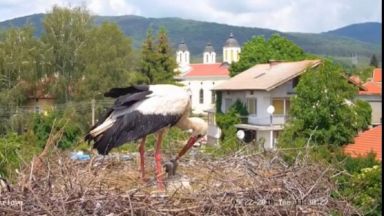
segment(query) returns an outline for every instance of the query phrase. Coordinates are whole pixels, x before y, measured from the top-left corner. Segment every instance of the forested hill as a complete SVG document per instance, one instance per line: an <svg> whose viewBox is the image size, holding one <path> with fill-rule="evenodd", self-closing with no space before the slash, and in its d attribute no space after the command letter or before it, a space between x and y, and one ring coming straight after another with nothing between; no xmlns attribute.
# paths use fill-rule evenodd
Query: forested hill
<svg viewBox="0 0 384 216"><path fill-rule="evenodd" d="M170 41L175 49L178 43L184 39L192 55L197 56L201 55L207 42L211 42L219 56L221 55L222 47L230 32L234 33L236 39L242 44L253 36L263 35L267 38L274 33L278 33L294 42L308 52L316 54L332 56L344 56L349 57L355 55L370 57L373 53L381 57L381 41L364 42L353 37L329 33L312 34L308 33L294 33L280 32L275 30L269 29L242 27L216 23L187 20L179 18L146 18L138 16L126 15L128 16L94 16L95 23L99 24L106 21L117 23L126 34L132 38L134 47L138 48L145 37L146 31L150 25L156 34L159 27L163 26L168 30ZM43 28L42 21L44 18L44 14L35 14L6 21L0 22L0 28L5 29L12 27L19 27L29 23L35 27L37 36L41 35ZM349 35L353 34L349 31Z"/></svg>
<svg viewBox="0 0 384 216"><path fill-rule="evenodd" d="M381 44L382 32L381 34L382 25L381 23L373 22L367 22L365 23L361 23L349 25L347 26L323 33L324 34L332 35L341 36L347 37L365 42L377 44Z"/></svg>

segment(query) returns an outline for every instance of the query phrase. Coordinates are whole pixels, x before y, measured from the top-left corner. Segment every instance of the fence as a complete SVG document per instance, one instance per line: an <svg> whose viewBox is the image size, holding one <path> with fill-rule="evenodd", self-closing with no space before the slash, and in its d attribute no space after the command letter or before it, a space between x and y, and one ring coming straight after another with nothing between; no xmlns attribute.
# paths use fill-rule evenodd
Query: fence
<svg viewBox="0 0 384 216"><path fill-rule="evenodd" d="M113 99L104 99L100 100L78 101L71 101L66 103L58 104L42 104L38 102L29 105L13 107L9 106L0 106L0 130L4 132L4 130L9 129L13 129L17 131L22 131L21 127L36 113L40 113L47 114L52 111L57 112L75 112L81 116L80 120L81 124L92 125L96 122L98 117L102 115L107 107L110 107L113 103Z"/></svg>

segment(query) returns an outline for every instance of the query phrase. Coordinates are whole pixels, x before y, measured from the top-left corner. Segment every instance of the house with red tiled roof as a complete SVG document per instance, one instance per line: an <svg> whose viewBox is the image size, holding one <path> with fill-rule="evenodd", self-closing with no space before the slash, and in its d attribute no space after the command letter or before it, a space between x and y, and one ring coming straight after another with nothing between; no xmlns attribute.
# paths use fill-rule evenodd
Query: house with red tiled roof
<svg viewBox="0 0 384 216"><path fill-rule="evenodd" d="M359 87L359 93L358 98L367 101L370 105L372 109L372 125L376 125L381 124L382 114L381 107L382 109L382 72L381 68L375 68L372 73L372 77L370 77L364 84L359 77L355 76L351 76L349 79L350 82L355 85Z"/></svg>
<svg viewBox="0 0 384 216"><path fill-rule="evenodd" d="M353 157L361 157L365 156L369 153L372 152L376 154L376 159L381 161L382 159L382 125L380 125L363 132L362 132L355 137L354 139L354 143L346 145L344 148L344 152L347 154L351 155Z"/></svg>
<svg viewBox="0 0 384 216"><path fill-rule="evenodd" d="M240 47L232 32L223 47L223 63L216 63L216 53L214 48L210 42L204 47L202 63L198 63L190 64L190 54L186 43L183 41L179 44L176 53L176 61L178 64L178 69L179 75L175 78L181 82L186 88L190 92L193 112L197 114L207 114L207 111L213 108L216 100L214 92L212 90L213 87L221 82L230 78L228 70L230 63L239 61Z"/></svg>

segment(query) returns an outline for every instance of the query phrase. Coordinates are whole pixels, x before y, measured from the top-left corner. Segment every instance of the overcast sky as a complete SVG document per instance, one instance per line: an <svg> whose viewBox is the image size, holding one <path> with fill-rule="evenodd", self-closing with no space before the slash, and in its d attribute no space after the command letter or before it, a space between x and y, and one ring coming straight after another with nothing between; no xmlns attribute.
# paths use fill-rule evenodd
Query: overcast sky
<svg viewBox="0 0 384 216"><path fill-rule="evenodd" d="M17 17L29 15L36 13L47 13L53 5L69 6L73 7L82 5L87 7L93 15L135 15L158 18L163 17L178 17L188 19L221 23L238 26L257 27L266 28L288 32L311 32L316 33L331 30L351 24L363 22L381 22L382 10L381 11L382 0L0 0L0 21L11 19Z"/></svg>

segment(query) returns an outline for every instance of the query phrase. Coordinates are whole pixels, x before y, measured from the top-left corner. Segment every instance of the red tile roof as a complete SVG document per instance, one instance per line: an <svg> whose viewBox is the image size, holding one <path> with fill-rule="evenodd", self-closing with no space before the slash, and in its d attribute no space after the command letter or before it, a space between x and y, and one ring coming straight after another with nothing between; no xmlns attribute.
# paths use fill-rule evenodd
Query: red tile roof
<svg viewBox="0 0 384 216"><path fill-rule="evenodd" d="M376 68L373 70L372 77L367 82L363 83L362 83L361 79L357 76L350 76L348 80L353 84L359 87L359 95L380 95L382 94L381 73L381 68Z"/></svg>
<svg viewBox="0 0 384 216"><path fill-rule="evenodd" d="M363 86L366 90L359 91L359 94L362 95L368 95L377 94L381 95L382 91L381 86L381 84L376 82L370 81L369 81L365 83L364 82Z"/></svg>
<svg viewBox="0 0 384 216"><path fill-rule="evenodd" d="M220 63L217 63L213 64L190 64L190 70L188 71L183 75L181 76L185 77L189 77L208 76L220 76L229 77L229 74L228 65Z"/></svg>
<svg viewBox="0 0 384 216"><path fill-rule="evenodd" d="M373 72L373 81L376 82L382 82L382 73L381 68L375 68Z"/></svg>
<svg viewBox="0 0 384 216"><path fill-rule="evenodd" d="M348 144L348 145L344 147L344 152L354 157L364 156L365 155L372 151L377 154L376 155L376 159L381 161L382 159L382 125L380 125L373 128L363 132L354 138L354 143L352 144Z"/></svg>

